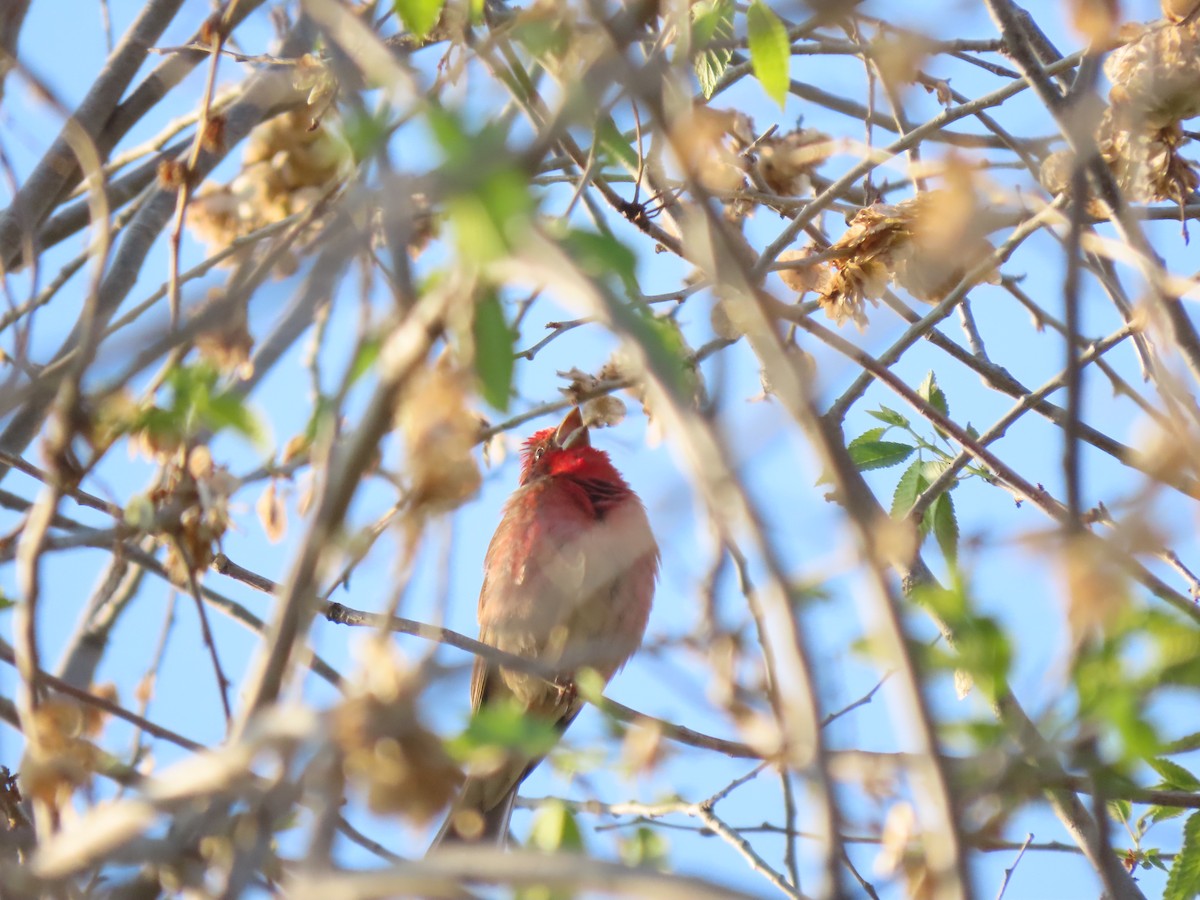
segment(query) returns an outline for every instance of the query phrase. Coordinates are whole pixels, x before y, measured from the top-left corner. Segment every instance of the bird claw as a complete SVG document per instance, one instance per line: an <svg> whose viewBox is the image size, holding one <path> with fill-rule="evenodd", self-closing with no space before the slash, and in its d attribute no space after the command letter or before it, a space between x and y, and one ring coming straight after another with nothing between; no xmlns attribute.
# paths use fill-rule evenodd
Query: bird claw
<svg viewBox="0 0 1200 900"><path fill-rule="evenodd" d="M553 686L557 694L557 698L559 702L565 705L572 705L578 696L577 687L573 680L562 678L556 678L553 682Z"/></svg>

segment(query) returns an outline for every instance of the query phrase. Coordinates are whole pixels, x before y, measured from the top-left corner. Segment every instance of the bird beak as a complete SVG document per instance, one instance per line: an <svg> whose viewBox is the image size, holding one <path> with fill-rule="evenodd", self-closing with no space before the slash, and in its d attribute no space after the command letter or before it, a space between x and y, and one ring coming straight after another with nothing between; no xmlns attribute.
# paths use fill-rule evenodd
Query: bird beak
<svg viewBox="0 0 1200 900"><path fill-rule="evenodd" d="M558 428L555 434L555 442L559 448L566 449L576 446L590 446L589 432L583 421L579 407L573 407Z"/></svg>

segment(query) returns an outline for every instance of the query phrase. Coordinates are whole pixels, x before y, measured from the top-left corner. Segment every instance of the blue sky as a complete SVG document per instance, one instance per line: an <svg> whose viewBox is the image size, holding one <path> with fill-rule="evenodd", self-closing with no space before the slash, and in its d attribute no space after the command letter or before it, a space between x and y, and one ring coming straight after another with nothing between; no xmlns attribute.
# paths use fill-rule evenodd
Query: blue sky
<svg viewBox="0 0 1200 900"><path fill-rule="evenodd" d="M851 702L874 686L880 672L850 647L864 634L852 596L862 589L839 508L824 500L812 452L777 403L752 401L761 390L751 352L741 343L705 365L708 389L719 398L717 426L793 578L821 580L832 598L805 609L803 620L829 710ZM973 480L954 492L963 535L981 542L964 553L975 602L1010 628L1016 649L1013 690L1032 716L1064 712L1066 634L1062 590L1052 561L1038 546L1051 524L1029 504L1017 508L1006 493ZM645 445L643 418L635 413L619 427L594 436L645 500L665 561L646 642L656 646L695 630L710 538L704 510L673 447ZM485 472L483 490L461 512L431 527L400 613L429 620L445 609L445 625L472 636L483 550L516 477L512 452L501 467ZM736 725L710 703L705 657L682 647L638 655L608 689L610 697L641 710L715 735L737 737ZM650 801L672 794L698 801L751 767L686 747L673 747L666 766L629 779L602 765L575 786L542 767L525 785L524 795ZM222 715L190 598L175 600L176 622L149 716L199 742L217 742L223 734ZM73 107L102 63L104 47L97 4L70 4L80 27L62 28L63 3L35 3L21 41L22 60ZM1040 335L1002 289L983 284L972 292L973 310L993 357L1033 388L1062 367L1062 343L1049 332ZM91 549L56 555L43 566L42 654L51 668L108 555ZM150 578L117 629L100 678L116 682L128 702L165 617L170 588ZM514 412L556 397L556 372L574 367L595 372L616 346L600 328L577 328L519 367ZM1012 404L924 342L908 352L896 370L912 385L934 368L956 417L983 430ZM254 515L257 488L236 495L237 528L224 547L232 559L274 579L283 578L303 530L292 509L286 540L268 543ZM279 446L303 429L308 413L301 345L266 377L253 397ZM27 173L60 119L30 97L25 84L10 75L0 126L16 172ZM1061 498L1061 433L1043 420L1026 417L995 448L1006 462ZM1008 889L1011 897L1095 897L1092 871L1076 854L1028 853ZM771 889L717 838L668 831L675 867L768 897ZM748 110L760 131L775 121L785 131L796 122L860 139L862 125L791 98L782 114L748 78L714 104ZM863 8L942 36L995 37L979 3L867 4ZM383 608L397 579L399 535L387 534L333 599L367 610ZM912 746L887 715L890 686L873 703L839 720L827 736L834 747L891 750ZM1059 315L1062 253L1048 237L1038 235L1006 271L1025 273L1024 288ZM1115 399L1094 373L1086 382L1084 418L1121 440L1139 444L1142 433L1131 402ZM723 802L717 811L735 826L780 820L778 777L766 772ZM438 659L463 671L430 693L424 708L433 723L452 731L467 715L467 656L443 648ZM862 96L862 64L830 57L799 57L791 75L847 97ZM1138 495L1142 484L1107 457L1085 455L1086 504ZM121 502L145 488L152 469L115 451L100 469L92 488ZM351 278L338 298L322 362L332 379L346 364L358 287ZM236 684L259 645L254 634L210 612L223 663ZM312 645L342 672L351 672L363 634L319 621L312 630ZM37 320L33 355L51 353L69 328L86 283L77 277L61 310ZM260 339L300 284L301 275L268 284L252 305L251 330ZM1193 509L1166 495L1154 506L1183 556L1195 553ZM1026 94L996 115L1021 136L1055 130L1033 97ZM419 853L425 835L355 812L354 823L400 853ZM646 294L675 290L686 271L663 254L640 259L639 279ZM988 718L979 692L960 702L947 675L930 690L934 707L949 718ZM1176 222L1146 224L1152 241L1177 272L1195 269ZM199 99L200 72L125 142L135 145ZM1014 817L1006 836L1069 841L1058 821L1039 808ZM896 316L877 309L865 333L843 332L871 352L886 348L905 328ZM821 396L831 400L858 374L850 364L817 348ZM1000 86L994 77L940 60L930 68L971 97ZM975 854L972 871L979 894L993 896L1014 853ZM350 520L363 526L392 505L394 492L377 481L362 486ZM219 437L212 453L238 473L255 469L263 453L238 438ZM1118 326L1112 309L1090 284L1084 301L1084 332L1099 337ZM690 301L679 318L693 347L710 337L707 295ZM1194 697L1181 697L1155 711L1172 735L1189 731L1197 713ZM900 401L874 386L846 420L848 438L874 425L865 412L881 402L899 408ZM206 583L269 618L269 598L210 573ZM161 240L129 302L136 303L166 278L166 254ZM728 624L745 625L744 601L728 574L719 585L720 609ZM856 791L846 790L846 807L861 833L886 812ZM272 33L265 15L256 14L237 34L247 52L264 51ZM181 43L208 11L208 3L192 0L162 45ZM538 340L540 324L574 314L540 301L528 318L522 345ZM756 246L771 240L786 223L761 209L746 228ZM589 710L570 731L568 744L584 748L607 726ZM1035 11L1066 53L1079 46L1060 13ZM937 113L936 100L914 87L906 95L908 116L921 122ZM595 818L580 818L589 848L612 855L614 832L591 833ZM490 112L487 87L473 82L461 91L468 110ZM82 246L78 237L47 255L41 282ZM13 731L0 729L0 762L15 767L21 747ZM771 865L782 865L782 841L757 836L753 842ZM111 0L114 29L119 33L140 3ZM900 470L869 474L886 506ZM326 685L310 677L305 695L322 705L335 700ZM108 747L127 747L128 729L114 721L105 736ZM14 473L4 487L33 498L37 484ZM184 298L193 302L221 281L218 273L190 287ZM1110 361L1136 381L1133 355L1122 347ZM931 640L933 627L916 612L910 618L913 636ZM1125 3L1128 18L1150 18L1157 3ZM415 660L429 648L412 637L395 640ZM868 879L875 847L851 851ZM1148 897L1162 889L1159 872L1142 875ZM388 441L383 464L395 468L402 462L394 441ZM549 193L543 208L560 211L569 192ZM160 743L154 753L161 766L182 753ZM0 587L16 595L12 567L0 570ZM92 524L103 519L66 503L64 511ZM1178 831L1165 822L1162 847L1175 849ZM618 234L639 248L638 232L617 222ZM831 161L825 175L854 163L849 155ZM241 155L236 151L217 176L228 179ZM0 669L0 687L11 692L13 671ZM952 318L941 329L957 342L962 336ZM888 896L901 896L902 888L876 880ZM188 240L188 260L200 260L201 248ZM344 860L366 864L360 852L346 849ZM516 441L549 419L516 429ZM519 812L513 826L521 834L529 819ZM223 81L235 76L234 64L222 64ZM1024 179L1026 175L999 172L997 181ZM19 293L29 284L20 274L12 279ZM803 843L807 862L815 860L812 843ZM18 522L5 513L0 531ZM438 577L446 553L448 579Z"/></svg>

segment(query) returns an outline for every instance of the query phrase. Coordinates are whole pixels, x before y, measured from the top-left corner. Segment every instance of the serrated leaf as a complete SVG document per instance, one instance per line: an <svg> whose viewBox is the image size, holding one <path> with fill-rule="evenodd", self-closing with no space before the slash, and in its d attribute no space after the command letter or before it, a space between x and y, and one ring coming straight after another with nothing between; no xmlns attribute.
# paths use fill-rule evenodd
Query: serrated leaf
<svg viewBox="0 0 1200 900"><path fill-rule="evenodd" d="M1147 811L1147 816L1151 822L1155 823L1179 817L1188 811L1184 808L1180 807L1153 806Z"/></svg>
<svg viewBox="0 0 1200 900"><path fill-rule="evenodd" d="M889 429L888 427L878 427L867 430L852 440L851 445L860 442L876 441L880 440Z"/></svg>
<svg viewBox="0 0 1200 900"><path fill-rule="evenodd" d="M847 449L852 460L860 472L890 467L902 463L914 452L915 448L907 444L897 442L873 440L863 441L861 437L851 443Z"/></svg>
<svg viewBox="0 0 1200 900"><path fill-rule="evenodd" d="M789 67L791 47L786 27L775 13L761 0L754 0L747 12L748 45L753 71L766 93L782 107L785 105L790 83Z"/></svg>
<svg viewBox="0 0 1200 900"><path fill-rule="evenodd" d="M1200 811L1190 816L1184 826L1182 846L1170 870L1164 895L1164 900L1191 900L1200 894Z"/></svg>
<svg viewBox="0 0 1200 900"><path fill-rule="evenodd" d="M927 481L931 483L941 476L950 466L952 460L946 459L936 459L923 462L923 474Z"/></svg>
<svg viewBox="0 0 1200 900"><path fill-rule="evenodd" d="M878 410L872 410L868 411L869 415L892 426L906 428L910 425L909 420L904 416L898 412L885 406L881 405Z"/></svg>
<svg viewBox="0 0 1200 900"><path fill-rule="evenodd" d="M1171 760L1163 758L1153 758L1146 761L1163 779L1162 788L1166 789L1193 792L1200 791L1200 780L1187 769Z"/></svg>
<svg viewBox="0 0 1200 900"><path fill-rule="evenodd" d="M475 344L475 368L479 379L481 394L490 405L502 411L507 409L511 390L514 364L514 336L506 320L498 296L493 292L488 292L476 305L473 329Z"/></svg>
<svg viewBox="0 0 1200 900"><path fill-rule="evenodd" d="M693 18L692 45L697 52L694 63L698 81L703 95L706 100L711 98L732 57L732 50L727 48L708 49L708 45L714 41L731 40L734 36L734 5L732 0L709 0L693 4L691 8Z"/></svg>
<svg viewBox="0 0 1200 900"><path fill-rule="evenodd" d="M408 31L418 40L424 39L436 25L441 15L445 0L393 0L393 6Z"/></svg>
<svg viewBox="0 0 1200 900"><path fill-rule="evenodd" d="M918 394L934 408L948 418L949 412L947 400L944 392L937 383L935 373L931 369L918 388Z"/></svg>
<svg viewBox="0 0 1200 900"><path fill-rule="evenodd" d="M931 509L927 511L926 516L932 518L932 529L939 546L947 560L951 563L957 562L959 535L959 529L951 495L948 491L940 494L933 503Z"/></svg>
<svg viewBox="0 0 1200 900"><path fill-rule="evenodd" d="M918 459L913 462L901 476L894 493L891 510L891 514L894 518L901 519L911 510L917 498L929 486L924 474L924 464Z"/></svg>
<svg viewBox="0 0 1200 900"><path fill-rule="evenodd" d="M1194 732L1190 734L1170 742L1164 749L1164 753L1172 754L1188 752L1195 750L1200 749L1200 732ZM1172 636L1173 637L1177 627L1172 620L1171 628Z"/></svg>

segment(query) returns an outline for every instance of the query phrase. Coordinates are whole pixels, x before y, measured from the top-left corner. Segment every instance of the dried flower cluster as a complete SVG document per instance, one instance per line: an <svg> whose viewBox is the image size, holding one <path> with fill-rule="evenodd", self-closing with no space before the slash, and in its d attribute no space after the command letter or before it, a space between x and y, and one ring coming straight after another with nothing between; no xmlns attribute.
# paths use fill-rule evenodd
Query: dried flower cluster
<svg viewBox="0 0 1200 900"><path fill-rule="evenodd" d="M253 373L251 355L254 345L254 339L249 330L247 303L229 304L218 326L198 334L196 340L196 348L202 358L211 363L214 369L223 374L233 375L243 380L248 379ZM219 291L211 291L207 303L214 304L222 302L223 298Z"/></svg>
<svg viewBox="0 0 1200 900"><path fill-rule="evenodd" d="M925 193L897 204L877 204L858 210L845 233L830 248L838 257L820 266L790 271L783 280L799 292L814 290L826 314L840 326L849 320L861 328L866 325L865 300L877 301L892 281L920 300L934 303L944 298L971 269L986 259L993 249L985 238L989 226L975 193L967 183ZM803 258L794 251L780 258L785 261Z"/></svg>
<svg viewBox="0 0 1200 900"><path fill-rule="evenodd" d="M190 207L188 222L198 238L216 249L223 249L232 241L308 208L340 181L345 173L348 158L345 146L324 127L314 125L311 109L300 109L271 119L255 129L248 140L241 172L227 185L207 183L199 189ZM230 260L238 262L236 253Z"/></svg>
<svg viewBox="0 0 1200 900"><path fill-rule="evenodd" d="M620 423L627 414L626 404L619 398L610 394L589 397L600 385L613 380L623 380L629 377L628 373L621 370L619 362L615 358L607 363L596 376L577 368L559 372L559 376L570 380L568 386L559 390L579 407L585 424L595 427L610 427ZM634 387L630 390L644 395L644 390Z"/></svg>
<svg viewBox="0 0 1200 900"><path fill-rule="evenodd" d="M727 219L740 223L758 201L741 196L748 188L747 176L757 186L784 198L800 197L811 189L811 173L832 154L835 146L827 134L811 129L800 128L781 134L768 134L756 140L754 122L743 112L696 106L672 125L671 137L676 153L687 175L713 194L725 195Z"/></svg>
<svg viewBox="0 0 1200 900"><path fill-rule="evenodd" d="M229 499L239 485L226 467L214 464L207 446L196 446L186 453L176 452L164 468L160 483L147 496L149 510L179 509L178 516L166 528L168 534L165 566L170 577L176 584L185 585L189 584L189 574L194 577L205 570L213 560L219 542L230 524ZM138 523L148 528L149 523Z"/></svg>
<svg viewBox="0 0 1200 900"><path fill-rule="evenodd" d="M440 738L422 725L417 715L415 690L418 680L409 676L384 643L373 639L364 649L364 666L350 696L332 714L332 738L343 755L343 768L348 778L365 789L370 808L378 813L399 813L420 824L428 823L451 800L463 778L461 770L448 755Z"/></svg>
<svg viewBox="0 0 1200 900"><path fill-rule="evenodd" d="M745 188L745 163L741 156L741 149L753 142L753 124L748 116L738 111L714 109L698 105L673 122L670 136L674 150L687 175L708 191L725 195Z"/></svg>
<svg viewBox="0 0 1200 900"><path fill-rule="evenodd" d="M410 497L412 508L439 513L455 508L474 494L481 483L481 474L472 450L479 437L480 417L467 406L473 381L471 376L458 367L449 355L442 355L435 365L419 374L408 386L398 407L397 418L407 449L407 474L410 480Z"/></svg>
<svg viewBox="0 0 1200 900"><path fill-rule="evenodd" d="M26 795L62 811L76 790L89 784L100 764L102 753L93 741L103 729L106 716L97 709L66 698L55 698L41 702L32 714L32 733L27 755L22 764L20 781ZM116 689L109 684L91 687L91 693L109 700L116 700Z"/></svg>
<svg viewBox="0 0 1200 900"><path fill-rule="evenodd" d="M829 136L814 129L800 128L781 135L772 135L759 140L754 149L753 170L770 189L780 196L793 197L807 193L811 187L811 176L815 169L831 155L834 147Z"/></svg>
<svg viewBox="0 0 1200 900"><path fill-rule="evenodd" d="M1185 201L1200 184L1194 164L1180 155L1180 148L1190 140L1179 123L1200 114L1200 18L1175 24L1156 23L1128 26L1119 37L1129 42L1113 51L1105 62L1104 71L1113 85L1109 95L1110 105L1103 113L1097 131L1098 146L1126 199L1132 202ZM1073 160L1071 151L1060 151L1047 158L1041 170L1042 185L1054 194L1064 191L1069 184ZM1103 207L1094 201L1088 208L1093 215L1104 215Z"/></svg>

